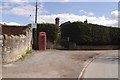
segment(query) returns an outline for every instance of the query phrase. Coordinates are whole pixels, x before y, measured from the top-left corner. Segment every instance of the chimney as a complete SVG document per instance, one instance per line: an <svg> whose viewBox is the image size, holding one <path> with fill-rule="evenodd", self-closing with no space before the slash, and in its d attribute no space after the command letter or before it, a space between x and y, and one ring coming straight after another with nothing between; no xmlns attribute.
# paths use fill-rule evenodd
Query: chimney
<svg viewBox="0 0 120 80"><path fill-rule="evenodd" d="M59 19L58 16L55 20L55 24L59 26Z"/></svg>

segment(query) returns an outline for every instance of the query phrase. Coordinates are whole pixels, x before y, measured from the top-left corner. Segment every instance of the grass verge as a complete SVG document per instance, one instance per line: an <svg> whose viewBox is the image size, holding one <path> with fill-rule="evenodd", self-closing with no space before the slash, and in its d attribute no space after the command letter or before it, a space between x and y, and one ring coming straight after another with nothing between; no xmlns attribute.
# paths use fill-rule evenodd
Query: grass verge
<svg viewBox="0 0 120 80"><path fill-rule="evenodd" d="M25 54L21 56L23 57L20 58L20 60L24 61L28 55L30 55L32 53L32 49L27 49Z"/></svg>

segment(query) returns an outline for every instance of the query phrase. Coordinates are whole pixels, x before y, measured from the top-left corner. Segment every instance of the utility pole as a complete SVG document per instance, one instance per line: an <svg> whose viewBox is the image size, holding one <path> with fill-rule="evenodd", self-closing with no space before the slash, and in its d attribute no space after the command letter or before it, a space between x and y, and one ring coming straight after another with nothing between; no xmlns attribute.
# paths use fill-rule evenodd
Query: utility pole
<svg viewBox="0 0 120 80"><path fill-rule="evenodd" d="M35 50L37 45L38 45L37 34L37 17L38 9L37 11L38 7L38 0L36 0L36 4L35 17L35 27L33 33L34 31L34 35L32 36L34 36L33 40L34 38L33 43L34 43L33 46Z"/></svg>
<svg viewBox="0 0 120 80"><path fill-rule="evenodd" d="M36 6L35 17L35 22L37 25L37 13L38 9L37 11L38 7L38 3L37 5L38 1L39 0L36 0ZM37 26L36 25L36 27L37 27Z"/></svg>

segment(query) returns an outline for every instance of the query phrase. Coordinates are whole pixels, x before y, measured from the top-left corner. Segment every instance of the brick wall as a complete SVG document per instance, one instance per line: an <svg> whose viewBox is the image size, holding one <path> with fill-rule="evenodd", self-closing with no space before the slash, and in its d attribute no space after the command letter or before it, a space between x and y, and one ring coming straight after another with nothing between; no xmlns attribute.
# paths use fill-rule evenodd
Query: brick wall
<svg viewBox="0 0 120 80"><path fill-rule="evenodd" d="M14 26L2 25L2 34L12 35L16 35L23 34L25 30L27 27L28 26Z"/></svg>

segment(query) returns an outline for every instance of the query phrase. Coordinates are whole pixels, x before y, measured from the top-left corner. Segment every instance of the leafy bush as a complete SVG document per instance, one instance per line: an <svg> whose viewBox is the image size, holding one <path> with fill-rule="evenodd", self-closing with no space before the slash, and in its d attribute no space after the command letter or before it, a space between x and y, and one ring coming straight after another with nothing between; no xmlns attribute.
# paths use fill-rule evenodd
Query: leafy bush
<svg viewBox="0 0 120 80"><path fill-rule="evenodd" d="M61 45L64 41L64 38L69 38L69 42L72 42L77 44L78 45L120 45L120 28L113 27L109 27L95 24L87 23L79 22L67 23L69 22L65 23L60 26L61 28L61 41L62 39L61 43L62 41Z"/></svg>
<svg viewBox="0 0 120 80"><path fill-rule="evenodd" d="M46 23L48 24L37 24L37 33L39 36L39 32L46 32L47 40L48 40L53 43L57 40L58 36L58 31L59 27L57 25L53 24L52 24Z"/></svg>
<svg viewBox="0 0 120 80"><path fill-rule="evenodd" d="M47 24L41 23L43 24L37 24L37 40L34 42L38 42L39 31L40 32L46 32L47 42L55 43L57 41L58 37L59 27L57 25L53 24L45 23ZM39 44L35 44L37 45L32 47L37 50L38 48L39 50L38 45ZM33 38L34 36L35 30L33 28Z"/></svg>

